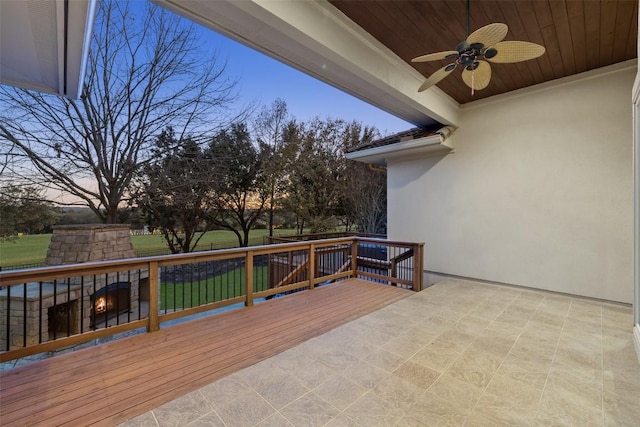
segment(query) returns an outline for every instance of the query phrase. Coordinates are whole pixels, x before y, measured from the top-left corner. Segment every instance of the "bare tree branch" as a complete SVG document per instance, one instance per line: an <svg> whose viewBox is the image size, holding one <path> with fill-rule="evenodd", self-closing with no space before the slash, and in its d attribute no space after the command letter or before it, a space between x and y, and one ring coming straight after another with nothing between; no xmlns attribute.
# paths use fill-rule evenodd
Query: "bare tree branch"
<svg viewBox="0 0 640 427"><path fill-rule="evenodd" d="M198 44L196 28L179 17L148 3L145 16L134 14L129 2L107 0L100 3L87 69L87 75L80 100L73 100L7 87L0 87L0 153L3 157L1 172L32 183L45 183L47 187L80 200L106 222L116 222L118 206L127 199L132 179L152 159L151 150L155 139L167 125L175 129L179 141L188 134L191 140L204 143L209 135L228 124L230 107L235 100L235 82L226 76L225 63L220 61L215 53L206 54Z"/></svg>

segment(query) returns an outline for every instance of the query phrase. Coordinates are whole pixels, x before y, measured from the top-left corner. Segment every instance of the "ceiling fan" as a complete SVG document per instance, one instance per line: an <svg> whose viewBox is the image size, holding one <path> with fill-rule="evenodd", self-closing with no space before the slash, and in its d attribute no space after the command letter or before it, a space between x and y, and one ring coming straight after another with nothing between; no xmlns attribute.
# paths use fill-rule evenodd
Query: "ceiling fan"
<svg viewBox="0 0 640 427"><path fill-rule="evenodd" d="M543 46L534 43L522 41L502 41L508 32L508 25L501 23L495 23L487 25L469 34L469 22L470 18L469 5L469 0L467 0L467 38L458 44L454 50L433 53L412 58L411 62L427 62L447 59L453 62L441 68L435 72L418 88L419 93L438 83L459 66L463 67L462 79L466 85L470 87L472 92L486 88L489 84L491 77L491 67L489 63L515 63L534 59L544 54L545 50Z"/></svg>

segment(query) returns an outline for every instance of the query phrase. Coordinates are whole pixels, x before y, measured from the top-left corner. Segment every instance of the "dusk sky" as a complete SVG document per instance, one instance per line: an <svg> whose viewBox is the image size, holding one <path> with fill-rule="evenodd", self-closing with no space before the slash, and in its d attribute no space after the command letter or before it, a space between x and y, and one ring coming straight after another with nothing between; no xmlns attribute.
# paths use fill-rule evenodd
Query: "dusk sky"
<svg viewBox="0 0 640 427"><path fill-rule="evenodd" d="M390 134L413 128L413 124L409 123L284 64L215 32L202 27L197 27L206 46L210 46L218 51L221 59L227 58L227 67L228 75L237 79L241 99L240 103L247 104L253 102L263 105L269 105L277 98L283 99L287 104L289 113L297 119L303 121L318 116L322 119L327 118L337 118L360 121L365 125L374 125L384 134Z"/></svg>

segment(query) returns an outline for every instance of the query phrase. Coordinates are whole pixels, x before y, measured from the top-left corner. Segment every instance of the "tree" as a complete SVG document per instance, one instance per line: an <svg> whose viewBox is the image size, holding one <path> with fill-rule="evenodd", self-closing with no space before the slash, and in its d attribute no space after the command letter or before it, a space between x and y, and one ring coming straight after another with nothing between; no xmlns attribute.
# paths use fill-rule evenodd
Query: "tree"
<svg viewBox="0 0 640 427"><path fill-rule="evenodd" d="M80 99L74 100L8 87L0 87L0 134L1 154L5 160L3 175L12 179L22 178L32 183L39 183L81 201L70 203L88 206L106 223L116 223L119 204L128 199L128 190L134 176L153 159L151 153L156 136L170 124L176 132L179 144L188 133L195 140L220 128L220 123L229 123L224 116L234 98L234 82L225 77L225 65L219 62L215 54L207 55L197 43L198 35L194 26L186 23L179 17L152 4L146 3L146 15L136 14L132 3L113 0L100 1L87 67L86 78Z"/></svg>
<svg viewBox="0 0 640 427"><path fill-rule="evenodd" d="M213 192L212 205L214 212L211 222L218 226L231 231L237 236L240 246L248 246L250 230L263 213L268 194L264 184L263 163L263 156L252 142L247 127L244 123L236 123L231 125L229 129L222 130L213 137L208 148L208 154L212 161L211 175L213 178L211 186Z"/></svg>
<svg viewBox="0 0 640 427"><path fill-rule="evenodd" d="M338 120L331 120L322 121L316 118L307 123L298 124L290 122L285 132L289 145L295 147L295 154L291 167L287 189L287 199L285 204L287 208L296 213L298 232L302 232L305 227L309 228L312 233L325 231L334 229L337 225L337 216L339 209L341 177L342 171L341 161L343 144L342 133L345 122Z"/></svg>
<svg viewBox="0 0 640 427"><path fill-rule="evenodd" d="M285 196L286 174L282 172L287 170L291 164L291 160L283 132L289 119L286 102L281 99L276 99L270 107L264 107L255 120L255 132L264 159L263 170L266 189L268 195L266 206L268 221L269 235L273 236L274 222L274 215L276 208L280 206Z"/></svg>
<svg viewBox="0 0 640 427"><path fill-rule="evenodd" d="M210 173L211 163L200 146L190 137L178 142L172 129L168 128L159 135L156 141L158 158L152 163L146 164L138 182L138 190L135 197L138 206L146 216L149 226L160 230L172 253L192 252L207 229L211 196Z"/></svg>
<svg viewBox="0 0 640 427"><path fill-rule="evenodd" d="M386 175L383 168L373 169L367 164L345 159L341 203L348 229L353 223L358 231L365 233L386 233L386 206L387 202L386 185ZM364 129L360 123L352 122L345 127L344 150L348 151L362 144L371 142L375 137L380 137L376 127L365 126Z"/></svg>
<svg viewBox="0 0 640 427"><path fill-rule="evenodd" d="M14 185L8 185L10 186L0 187L0 240L12 240L19 233L32 234L40 232L48 228L56 222L59 212L52 204L41 201L41 191L37 188L33 186L28 186L22 187Z"/></svg>

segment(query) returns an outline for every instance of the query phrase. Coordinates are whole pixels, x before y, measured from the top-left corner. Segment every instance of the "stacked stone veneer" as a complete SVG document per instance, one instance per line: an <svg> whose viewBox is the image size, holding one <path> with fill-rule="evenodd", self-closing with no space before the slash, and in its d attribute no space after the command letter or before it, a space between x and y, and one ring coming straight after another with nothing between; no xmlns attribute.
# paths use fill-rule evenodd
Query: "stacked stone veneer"
<svg viewBox="0 0 640 427"><path fill-rule="evenodd" d="M54 227L52 237L44 265L54 265L69 264L129 258L136 257L131 240L129 227L121 225L74 225Z"/></svg>
<svg viewBox="0 0 640 427"><path fill-rule="evenodd" d="M49 334L49 316L51 307L69 303L65 309L69 319L69 336L81 332L91 331L91 294L110 284L118 282L130 282L130 319L136 321L140 301L148 301L148 291L146 287L148 275L147 270L115 271L82 277L78 276L58 280L55 282L29 283L25 285L16 285L0 290L0 350L7 350L7 338L11 349L23 347L26 326L26 346L48 341L55 338ZM49 266L129 258L135 258L128 225L75 225L54 227L53 234L45 262ZM95 327L104 327L104 318L99 316ZM7 312L9 316L10 331L7 337ZM68 335L65 331L56 333L57 338Z"/></svg>

